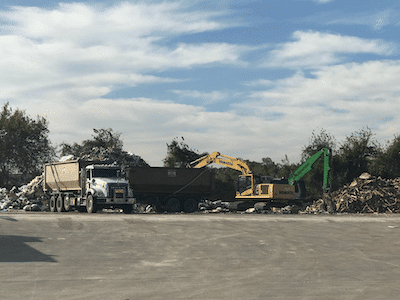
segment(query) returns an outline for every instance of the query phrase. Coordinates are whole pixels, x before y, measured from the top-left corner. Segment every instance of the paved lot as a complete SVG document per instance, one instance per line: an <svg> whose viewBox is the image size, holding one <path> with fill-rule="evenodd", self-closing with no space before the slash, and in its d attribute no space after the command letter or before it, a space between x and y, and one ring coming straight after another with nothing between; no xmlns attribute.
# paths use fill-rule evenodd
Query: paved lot
<svg viewBox="0 0 400 300"><path fill-rule="evenodd" d="M400 216L369 216L235 215L140 215L65 213L0 213L0 299L230 299L386 299L400 299Z"/></svg>

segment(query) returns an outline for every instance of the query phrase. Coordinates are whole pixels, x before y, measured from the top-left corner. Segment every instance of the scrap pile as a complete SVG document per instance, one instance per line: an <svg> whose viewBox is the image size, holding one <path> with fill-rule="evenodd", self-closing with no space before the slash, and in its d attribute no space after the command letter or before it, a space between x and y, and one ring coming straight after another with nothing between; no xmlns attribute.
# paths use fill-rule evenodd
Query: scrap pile
<svg viewBox="0 0 400 300"><path fill-rule="evenodd" d="M0 189L0 210L11 209L23 209L27 211L39 211L48 210L47 206L43 204L42 200L45 200L43 191L42 186L43 176L41 175L36 177L29 183L18 188L14 186L9 192L6 188Z"/></svg>
<svg viewBox="0 0 400 300"><path fill-rule="evenodd" d="M205 213L214 213L229 212L229 208L230 204L229 202L225 202L220 200L215 201L207 200L202 200L199 204L198 206L199 210Z"/></svg>
<svg viewBox="0 0 400 300"><path fill-rule="evenodd" d="M362 213L400 213L400 178L392 179L384 179L380 177L374 177L367 173L363 173L350 184L337 191L332 194L332 200L335 206L336 212L346 212L353 213L357 212Z"/></svg>
<svg viewBox="0 0 400 300"><path fill-rule="evenodd" d="M340 213L400 213L400 178L392 179L384 179L380 177L376 177L372 176L368 173L363 173L351 183L332 193L331 198L325 197L316 201L310 206L306 208L305 213L331 213L335 212Z"/></svg>

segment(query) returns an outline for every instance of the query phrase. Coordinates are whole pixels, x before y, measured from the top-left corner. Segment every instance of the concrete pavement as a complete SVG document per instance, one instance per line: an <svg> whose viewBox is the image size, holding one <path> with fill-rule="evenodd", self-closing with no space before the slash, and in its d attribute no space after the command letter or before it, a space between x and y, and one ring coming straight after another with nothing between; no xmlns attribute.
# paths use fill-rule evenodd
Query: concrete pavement
<svg viewBox="0 0 400 300"><path fill-rule="evenodd" d="M400 215L248 215L232 214L140 215L67 213L55 214L40 212L0 212L0 299L237 299L400 299Z"/></svg>

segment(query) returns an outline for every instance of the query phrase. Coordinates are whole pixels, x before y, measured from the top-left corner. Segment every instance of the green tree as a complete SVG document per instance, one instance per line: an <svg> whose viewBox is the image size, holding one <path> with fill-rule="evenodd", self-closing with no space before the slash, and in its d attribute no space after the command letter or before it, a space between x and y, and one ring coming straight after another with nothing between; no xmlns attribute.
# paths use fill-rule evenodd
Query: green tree
<svg viewBox="0 0 400 300"><path fill-rule="evenodd" d="M377 155L377 158L371 162L371 172L373 175L380 176L387 178L393 178L400 177L400 135L396 135L391 142L388 141L385 149L381 149Z"/></svg>
<svg viewBox="0 0 400 300"><path fill-rule="evenodd" d="M55 155L55 150L48 138L48 123L46 119L39 116L34 120L25 114L25 111L17 109L14 112L7 102L2 109L0 117L0 185L9 188L13 185L19 185L31 179L35 176L41 174L43 164L52 160ZM23 174L17 179L13 179L13 174Z"/></svg>
<svg viewBox="0 0 400 300"><path fill-rule="evenodd" d="M320 133L317 134L314 130L309 140L309 144L302 150L301 162L303 163L304 162L310 157L323 148L327 148L331 150L333 154L335 152L337 147L337 143L335 138L332 134L327 133L325 129L321 129Z"/></svg>
<svg viewBox="0 0 400 300"><path fill-rule="evenodd" d="M120 137L121 133L118 132L114 133L112 129L108 128L109 129L93 129L92 139L85 140L80 144L76 143L70 144L64 142L60 144L60 152L61 156L70 155L72 154L76 157L80 157L91 153L92 149L96 147L100 149L108 149L112 151L118 152L122 152L123 143Z"/></svg>
<svg viewBox="0 0 400 300"><path fill-rule="evenodd" d="M368 127L366 129L362 129L351 134L352 135L346 137L345 141L341 143L340 147L337 154L334 158L333 165L334 166L335 182L336 188L350 182L364 172L370 172L373 163L377 158L381 152L381 147L374 137L374 135Z"/></svg>
<svg viewBox="0 0 400 300"><path fill-rule="evenodd" d="M59 151L62 156L72 154L77 158L103 160L107 160L110 162L115 162L123 168L130 166L144 166L149 167L149 165L140 157L123 150L123 143L120 138L121 132L114 133L112 129L108 128L109 129L93 129L94 134L92 135L92 139L84 140L81 144L75 143L71 145L65 142L60 145L61 149Z"/></svg>
<svg viewBox="0 0 400 300"><path fill-rule="evenodd" d="M164 166L174 168L185 168L187 164L203 156L208 155L208 153L206 152L199 154L197 150L189 148L189 146L184 142L184 138L181 136L182 141L178 142L178 138L174 138L170 144L167 143L167 155L163 162L164 162Z"/></svg>

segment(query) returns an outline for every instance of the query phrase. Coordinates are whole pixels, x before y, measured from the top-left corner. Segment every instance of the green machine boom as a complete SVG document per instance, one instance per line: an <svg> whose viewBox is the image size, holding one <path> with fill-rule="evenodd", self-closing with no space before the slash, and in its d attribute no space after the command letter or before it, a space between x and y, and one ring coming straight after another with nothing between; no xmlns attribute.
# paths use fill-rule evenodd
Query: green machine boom
<svg viewBox="0 0 400 300"><path fill-rule="evenodd" d="M330 164L331 150L327 148L323 148L320 150L305 161L293 174L289 176L288 181L289 184L293 185L297 182L306 174L310 171L317 160L323 155L324 157L324 163L323 186L323 192L328 193L330 189L331 183L331 174L330 169L331 171Z"/></svg>

